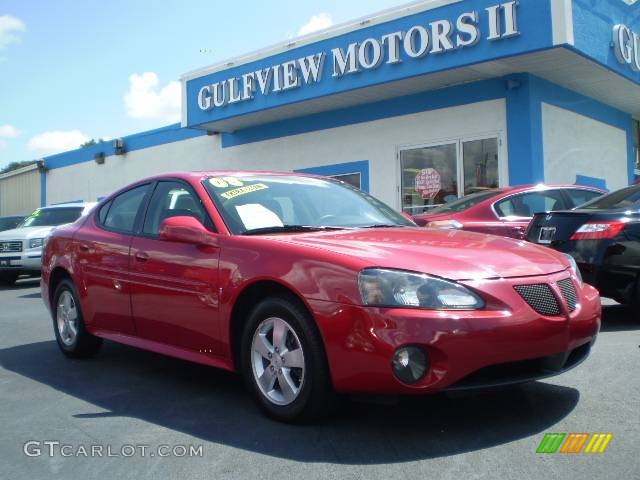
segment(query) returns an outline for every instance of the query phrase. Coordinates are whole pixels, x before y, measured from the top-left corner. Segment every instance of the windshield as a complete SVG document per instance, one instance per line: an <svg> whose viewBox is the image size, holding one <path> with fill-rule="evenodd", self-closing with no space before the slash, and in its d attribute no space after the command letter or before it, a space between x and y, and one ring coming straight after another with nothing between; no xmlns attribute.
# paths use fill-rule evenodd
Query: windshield
<svg viewBox="0 0 640 480"><path fill-rule="evenodd" d="M0 231L8 230L13 228L20 223L20 217L6 217L4 218L0 218Z"/></svg>
<svg viewBox="0 0 640 480"><path fill-rule="evenodd" d="M38 209L25 219L22 222L18 227L56 226L71 223L78 219L81 215L83 211L83 207L66 207L62 208L54 208Z"/></svg>
<svg viewBox="0 0 640 480"><path fill-rule="evenodd" d="M330 227L348 228L382 226L415 226L411 221L378 200L352 186L336 180L290 175L270 175L248 174L242 175L207 178L203 183L219 210L230 231L235 234L241 234L254 230L258 232L299 226L323 228ZM303 231L299 228L289 231Z"/></svg>
<svg viewBox="0 0 640 480"><path fill-rule="evenodd" d="M580 209L618 210L634 209L640 207L640 186L631 186L608 194L597 198L578 207Z"/></svg>
<svg viewBox="0 0 640 480"><path fill-rule="evenodd" d="M475 193L465 196L462 198L435 208L428 211L427 213L430 214L453 213L460 212L474 206L483 201L496 196L501 193L499 190L492 190Z"/></svg>

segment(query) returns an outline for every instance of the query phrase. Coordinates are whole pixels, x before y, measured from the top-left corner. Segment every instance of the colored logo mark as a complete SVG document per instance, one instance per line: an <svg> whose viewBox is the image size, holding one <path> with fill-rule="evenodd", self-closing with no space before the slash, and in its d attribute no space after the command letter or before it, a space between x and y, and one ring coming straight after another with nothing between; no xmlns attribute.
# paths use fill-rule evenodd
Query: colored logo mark
<svg viewBox="0 0 640 480"><path fill-rule="evenodd" d="M544 437L537 449L535 453L542 454L565 453L603 453L614 435L611 433L596 433L592 434L586 433L547 433Z"/></svg>

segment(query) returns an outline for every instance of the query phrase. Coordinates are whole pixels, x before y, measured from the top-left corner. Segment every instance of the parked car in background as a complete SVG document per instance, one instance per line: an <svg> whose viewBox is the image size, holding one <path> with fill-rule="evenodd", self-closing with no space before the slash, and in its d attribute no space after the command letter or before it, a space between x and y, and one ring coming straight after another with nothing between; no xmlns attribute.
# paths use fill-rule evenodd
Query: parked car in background
<svg viewBox="0 0 640 480"><path fill-rule="evenodd" d="M267 414L284 421L315 418L326 411L338 393L427 394L446 389L466 389L529 381L565 372L587 358L600 326L601 307L597 290L578 281L576 264L569 256L525 242L469 232L421 229L384 203L343 182L315 176L264 172L193 172L158 176L137 182L108 197L84 220L53 231L43 256L42 298L52 314L54 334L61 352L72 358L96 355L104 338L206 365L241 372L250 391Z"/></svg>
<svg viewBox="0 0 640 480"><path fill-rule="evenodd" d="M0 217L0 232L16 228L19 223L24 220L25 216L6 216L4 217Z"/></svg>
<svg viewBox="0 0 640 480"><path fill-rule="evenodd" d="M574 210L534 215L526 237L529 241L551 247L574 257L585 281L597 287L602 295L612 298L621 303L640 307L640 185L627 187L596 199Z"/></svg>
<svg viewBox="0 0 640 480"><path fill-rule="evenodd" d="M523 186L490 189L471 194L449 203L437 207L426 213L414 215L415 222L419 225L434 228L459 229L522 239L534 213L541 212L572 209L607 192L597 188L573 185L527 185Z"/></svg>
<svg viewBox="0 0 640 480"><path fill-rule="evenodd" d="M71 203L39 208L29 216L24 219L16 228L0 232L0 285L12 285L20 275L39 276L41 269L41 257L43 245L48 234L58 226L74 222L93 207L96 203Z"/></svg>

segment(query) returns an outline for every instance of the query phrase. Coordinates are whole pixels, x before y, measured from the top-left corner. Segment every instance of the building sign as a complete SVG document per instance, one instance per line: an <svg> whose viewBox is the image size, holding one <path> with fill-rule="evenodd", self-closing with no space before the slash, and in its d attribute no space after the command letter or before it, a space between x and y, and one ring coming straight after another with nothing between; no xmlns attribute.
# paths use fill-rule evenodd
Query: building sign
<svg viewBox="0 0 640 480"><path fill-rule="evenodd" d="M441 177L438 171L432 168L421 169L415 178L415 190L422 199L434 199L441 189Z"/></svg>
<svg viewBox="0 0 640 480"><path fill-rule="evenodd" d="M621 64L630 66L633 71L640 72L640 34L633 32L628 26L621 24L617 24L613 30L613 46L616 58Z"/></svg>
<svg viewBox="0 0 640 480"><path fill-rule="evenodd" d="M348 75L360 74L377 69L383 64L400 64L403 60L427 58L436 55L445 55L456 50L475 47L484 36L490 42L519 36L517 17L518 4L516 0L487 7L486 11L487 25L481 25L479 11L469 11L461 14L453 21L446 19L436 20L424 25L414 25L404 31L393 31L377 37L372 37L340 47L297 58L200 87L197 96L197 104L200 110L208 111L253 100L258 95L264 96L300 88L321 82L326 77L341 78Z"/></svg>

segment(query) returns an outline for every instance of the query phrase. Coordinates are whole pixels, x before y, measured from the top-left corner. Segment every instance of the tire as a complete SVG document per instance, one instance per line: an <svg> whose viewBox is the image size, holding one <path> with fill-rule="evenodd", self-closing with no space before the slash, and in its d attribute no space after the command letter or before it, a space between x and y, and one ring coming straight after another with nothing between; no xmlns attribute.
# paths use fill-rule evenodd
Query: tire
<svg viewBox="0 0 640 480"><path fill-rule="evenodd" d="M640 307L640 276L636 281L635 288L631 296L630 303L629 301L625 306L633 312L637 312ZM640 321L637 317L636 318L637 321Z"/></svg>
<svg viewBox="0 0 640 480"><path fill-rule="evenodd" d="M95 355L99 350L102 344L102 339L91 335L87 330L84 323L81 308L75 287L70 280L66 279L60 282L54 294L54 301L52 305L52 314L54 331L57 343L62 353L71 358L87 358Z"/></svg>
<svg viewBox="0 0 640 480"><path fill-rule="evenodd" d="M0 286L11 286L15 283L18 278L19 274L12 272L4 272L0 273Z"/></svg>
<svg viewBox="0 0 640 480"><path fill-rule="evenodd" d="M295 300L283 297L272 297L264 300L255 307L244 327L241 344L241 369L247 387L252 393L263 411L269 416L279 421L290 423L298 423L316 420L326 415L337 405L337 398L332 387L329 370L321 337L310 314ZM284 332L282 341L274 341L273 331ZM262 387L259 378L263 378Z"/></svg>

